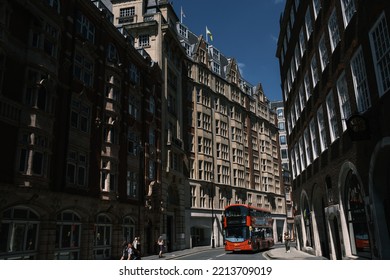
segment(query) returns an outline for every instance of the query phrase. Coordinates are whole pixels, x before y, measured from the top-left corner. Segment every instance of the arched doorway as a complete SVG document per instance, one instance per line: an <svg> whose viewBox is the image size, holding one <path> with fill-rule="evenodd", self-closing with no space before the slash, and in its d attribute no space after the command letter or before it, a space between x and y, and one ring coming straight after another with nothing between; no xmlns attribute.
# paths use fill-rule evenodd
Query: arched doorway
<svg viewBox="0 0 390 280"><path fill-rule="evenodd" d="M305 232L306 238L304 246L313 248L314 241L313 238L313 227L311 213L311 209L306 192L303 196L302 206L301 210L304 224L303 225Z"/></svg>
<svg viewBox="0 0 390 280"><path fill-rule="evenodd" d="M339 223L337 216L335 216L337 215L333 216L330 222L331 228L333 230L331 230L334 247L335 252L337 261L342 259L341 244L340 236Z"/></svg>
<svg viewBox="0 0 390 280"><path fill-rule="evenodd" d="M371 247L368 224L367 223L367 217L365 207L364 197L364 193L363 189L354 173L350 171L347 176L345 184L346 198L346 218L348 227L351 246L351 253L360 257L367 258L371 258Z"/></svg>
<svg viewBox="0 0 390 280"><path fill-rule="evenodd" d="M372 202L371 207L372 223L370 223L371 243L373 257L381 259L390 259L390 250L388 249L390 246L390 169L390 137L382 139L376 146L371 159L370 166L371 168L369 174L370 179L369 184L369 195Z"/></svg>

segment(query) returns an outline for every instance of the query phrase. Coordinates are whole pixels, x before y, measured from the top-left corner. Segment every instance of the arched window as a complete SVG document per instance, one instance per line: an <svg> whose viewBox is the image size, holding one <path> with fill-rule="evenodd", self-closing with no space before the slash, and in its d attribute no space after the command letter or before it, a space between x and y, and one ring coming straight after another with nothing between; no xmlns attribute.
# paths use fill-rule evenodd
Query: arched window
<svg viewBox="0 0 390 280"><path fill-rule="evenodd" d="M126 241L130 242L134 239L135 235L135 225L134 221L131 217L127 216L123 218L122 231L123 242L124 241Z"/></svg>
<svg viewBox="0 0 390 280"><path fill-rule="evenodd" d="M81 224L80 217L72 211L63 211L57 215L56 236L55 249L56 247L55 258L58 259L80 259L80 246Z"/></svg>
<svg viewBox="0 0 390 280"><path fill-rule="evenodd" d="M107 48L107 61L111 62L112 63L119 63L119 56L116 47L111 43L110 42Z"/></svg>
<svg viewBox="0 0 390 280"><path fill-rule="evenodd" d="M37 254L37 242L39 226L39 217L35 212L28 208L24 207L16 207L5 210L1 215L2 217L0 235L0 259L35 259L35 255Z"/></svg>
<svg viewBox="0 0 390 280"><path fill-rule="evenodd" d="M111 256L112 231L112 224L111 220L107 215L103 214L99 214L96 221L95 225L94 234L94 251L93 249L95 259L109 259Z"/></svg>
<svg viewBox="0 0 390 280"><path fill-rule="evenodd" d="M356 176L350 172L347 177L346 183L347 199L347 211L346 211L348 226L350 237L352 254L358 255L362 257L371 258L371 248L369 236L369 232L367 223L367 219L364 202L362 188L358 181Z"/></svg>
<svg viewBox="0 0 390 280"><path fill-rule="evenodd" d="M306 234L306 244L304 244L304 246L309 247L313 247L313 236L312 223L311 212L308 200L308 199L305 195L304 200L304 202L302 210L303 212L304 225Z"/></svg>

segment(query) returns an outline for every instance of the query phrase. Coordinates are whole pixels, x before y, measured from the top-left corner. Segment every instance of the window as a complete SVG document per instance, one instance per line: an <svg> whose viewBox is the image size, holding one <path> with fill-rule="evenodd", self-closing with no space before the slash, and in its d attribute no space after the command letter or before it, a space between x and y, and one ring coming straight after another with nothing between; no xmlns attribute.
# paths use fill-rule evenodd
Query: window
<svg viewBox="0 0 390 280"><path fill-rule="evenodd" d="M86 104L82 102L75 99L72 99L71 114L71 127L72 127L86 133L88 133L90 128L90 107Z"/></svg>
<svg viewBox="0 0 390 280"><path fill-rule="evenodd" d="M329 18L328 26L330 42L331 44L331 51L333 52L340 40L340 36L337 18L336 9L334 8L332 13L330 17Z"/></svg>
<svg viewBox="0 0 390 280"><path fill-rule="evenodd" d="M374 62L377 80L379 92L379 96L382 96L390 87L390 37L387 23L386 18L384 12L379 18L373 27L370 32L370 37L373 59L374 57Z"/></svg>
<svg viewBox="0 0 390 280"><path fill-rule="evenodd" d="M304 27L302 27L299 35L299 40L301 55L302 56L304 55L306 48L306 42L304 30Z"/></svg>
<svg viewBox="0 0 390 280"><path fill-rule="evenodd" d="M294 150L295 149L292 149L289 154L290 154L290 158L292 159L290 159L292 170L292 174L294 180L297 175L296 166L296 164Z"/></svg>
<svg viewBox="0 0 390 280"><path fill-rule="evenodd" d="M101 191L106 192L115 192L117 189L117 167L116 163L113 162L106 159L102 159L101 164L101 172L100 177L101 175L100 181Z"/></svg>
<svg viewBox="0 0 390 280"><path fill-rule="evenodd" d="M277 108L277 117L279 118L283 118L284 116L284 109L282 108Z"/></svg>
<svg viewBox="0 0 390 280"><path fill-rule="evenodd" d="M281 158L283 159L287 159L288 158L287 149L281 149Z"/></svg>
<svg viewBox="0 0 390 280"><path fill-rule="evenodd" d="M355 9L355 5L354 0L341 0L342 11L343 15L344 23L345 27L347 26L354 14L356 10Z"/></svg>
<svg viewBox="0 0 390 280"><path fill-rule="evenodd" d="M66 260L75 260L80 259L80 246L81 226L81 222L80 218L77 214L72 211L66 210L57 215L56 236L55 249L56 247L55 259Z"/></svg>
<svg viewBox="0 0 390 280"><path fill-rule="evenodd" d="M39 176L46 177L48 162L49 158L47 150L49 146L48 138L45 136L30 132L22 133L20 141L19 141L21 145L19 159L19 172L25 175L34 175Z"/></svg>
<svg viewBox="0 0 390 280"><path fill-rule="evenodd" d="M138 175L136 172L127 170L127 174L126 193L128 198L132 198L135 199L137 198L138 190Z"/></svg>
<svg viewBox="0 0 390 280"><path fill-rule="evenodd" d="M83 36L84 38L92 43L94 43L95 32L95 28L93 24L79 11L77 12L76 27L77 32Z"/></svg>
<svg viewBox="0 0 390 280"><path fill-rule="evenodd" d="M129 241L130 241L134 240L135 236L135 223L133 219L131 217L127 216L123 218L122 223L122 240Z"/></svg>
<svg viewBox="0 0 390 280"><path fill-rule="evenodd" d="M330 137L331 143L339 137L339 132L337 119L337 115L335 109L334 99L333 97L333 93L332 91L327 95L326 100L326 105L327 109L329 126L330 130Z"/></svg>
<svg viewBox="0 0 390 280"><path fill-rule="evenodd" d="M129 155L134 155L134 156L138 154L140 150L139 137L130 130L128 130L128 134L127 138L128 144L128 148L127 150Z"/></svg>
<svg viewBox="0 0 390 280"><path fill-rule="evenodd" d="M212 63L213 67L214 68L212 68L214 72L220 75L220 64L216 62L214 62Z"/></svg>
<svg viewBox="0 0 390 280"><path fill-rule="evenodd" d="M345 73L343 72L337 82L337 88L339 101L341 117L342 119L342 123L343 131L345 131L347 127L346 124L347 119L351 116L351 109L349 96L348 92L347 83L345 76Z"/></svg>
<svg viewBox="0 0 390 280"><path fill-rule="evenodd" d="M302 164L301 166L301 161L298 144L297 142L294 147L295 158L296 162L297 174L298 176L301 172L301 170Z"/></svg>
<svg viewBox="0 0 390 280"><path fill-rule="evenodd" d="M107 60L110 62L114 62L118 63L119 62L119 58L117 50L115 46L111 43L109 43L107 49Z"/></svg>
<svg viewBox="0 0 390 280"><path fill-rule="evenodd" d="M179 25L179 33L182 37L187 38L188 38L188 30L184 25L180 24Z"/></svg>
<svg viewBox="0 0 390 280"><path fill-rule="evenodd" d="M87 179L88 179L87 175L88 171L87 166L87 153L85 152L80 152L71 150L68 152L67 161L67 182L70 186L75 187L82 188L86 188L87 184Z"/></svg>
<svg viewBox="0 0 390 280"><path fill-rule="evenodd" d="M320 0L313 0L313 6L314 14L314 18L316 19L320 11L321 7L321 5Z"/></svg>
<svg viewBox="0 0 390 280"><path fill-rule="evenodd" d="M319 154L317 139L317 127L316 127L314 119L313 118L310 122L310 127L309 125L311 139L312 143L312 144L313 160L317 158Z"/></svg>
<svg viewBox="0 0 390 280"><path fill-rule="evenodd" d="M138 67L132 63L130 63L129 66L129 76L130 80L133 84L138 85L140 82L140 73Z"/></svg>
<svg viewBox="0 0 390 280"><path fill-rule="evenodd" d="M299 146L301 166L302 171L304 171L306 166L307 166L306 163L306 159L304 143L304 141L302 135L299 139Z"/></svg>
<svg viewBox="0 0 390 280"><path fill-rule="evenodd" d="M304 79L305 92L306 96L306 100L308 100L309 99L311 95L310 80L309 73L306 73Z"/></svg>
<svg viewBox="0 0 390 280"><path fill-rule="evenodd" d="M111 256L111 246L112 226L110 218L103 214L99 214L97 218L96 224L94 226L94 250L93 248L94 259L109 259Z"/></svg>
<svg viewBox="0 0 390 280"><path fill-rule="evenodd" d="M322 71L324 70L327 65L329 61L328 52L325 41L325 37L324 34L320 40L319 44L319 48L321 63L321 67Z"/></svg>
<svg viewBox="0 0 390 280"><path fill-rule="evenodd" d="M327 147L327 146L326 127L325 127L323 111L323 107L322 106L318 108L317 115L317 122L319 133L320 138L320 142L321 152L323 152Z"/></svg>
<svg viewBox="0 0 390 280"><path fill-rule="evenodd" d="M121 8L120 11L120 17L126 17L135 15L135 7L127 7L125 8Z"/></svg>
<svg viewBox="0 0 390 280"><path fill-rule="evenodd" d="M31 87L26 88L25 101L25 103L33 108L42 110L43 111L47 111L48 103L48 96L46 88L43 86L34 85Z"/></svg>
<svg viewBox="0 0 390 280"><path fill-rule="evenodd" d="M313 88L315 88L315 85L316 87L318 80L319 82L319 77L317 63L316 56L314 55L311 61L312 80L313 84Z"/></svg>
<svg viewBox="0 0 390 280"><path fill-rule="evenodd" d="M285 129L285 122L279 122L278 125L279 130L284 131Z"/></svg>
<svg viewBox="0 0 390 280"><path fill-rule="evenodd" d="M92 60L91 60L83 55L79 52L76 51L76 53L74 59L74 66L73 73L74 77L84 83L85 86L92 86L93 82L93 70L94 66Z"/></svg>
<svg viewBox="0 0 390 280"><path fill-rule="evenodd" d="M146 47L150 46L149 37L149 35L140 35L139 38L139 47Z"/></svg>
<svg viewBox="0 0 390 280"><path fill-rule="evenodd" d="M195 202L197 202L196 189L197 189L196 186L191 186L191 207L197 207L197 203Z"/></svg>
<svg viewBox="0 0 390 280"><path fill-rule="evenodd" d="M106 76L105 93L105 97L108 99L110 99L109 102L115 101L118 102L120 98L120 79L116 76L112 75L108 75Z"/></svg>
<svg viewBox="0 0 390 280"><path fill-rule="evenodd" d="M309 39L313 30L312 20L311 15L309 7L306 12L305 18L306 34L309 41Z"/></svg>
<svg viewBox="0 0 390 280"><path fill-rule="evenodd" d="M306 152L306 159L307 165L310 165L312 161L312 155L311 151L312 148L310 143L309 128L306 128L304 131L304 145Z"/></svg>
<svg viewBox="0 0 390 280"><path fill-rule="evenodd" d="M129 115L136 119L136 120L140 118L140 102L137 98L136 100L133 96L133 98L129 98L129 109L128 107Z"/></svg>
<svg viewBox="0 0 390 280"><path fill-rule="evenodd" d="M365 67L364 57L361 46L357 51L353 57L351 61L351 65L353 78L356 100L359 112L363 112L367 110L371 105L370 95L368 86L368 82Z"/></svg>
<svg viewBox="0 0 390 280"><path fill-rule="evenodd" d="M38 249L37 245L39 228L39 218L37 214L28 208L20 207L15 207L5 210L1 215L0 248L0 254L2 259L8 259L7 255L12 256L12 259L34 259Z"/></svg>
<svg viewBox="0 0 390 280"><path fill-rule="evenodd" d="M286 136L285 135L281 135L280 138L280 145L286 145L287 143Z"/></svg>
<svg viewBox="0 0 390 280"><path fill-rule="evenodd" d="M305 101L305 95L303 85L301 85L299 89L299 96L301 111L302 112L305 107L306 102Z"/></svg>

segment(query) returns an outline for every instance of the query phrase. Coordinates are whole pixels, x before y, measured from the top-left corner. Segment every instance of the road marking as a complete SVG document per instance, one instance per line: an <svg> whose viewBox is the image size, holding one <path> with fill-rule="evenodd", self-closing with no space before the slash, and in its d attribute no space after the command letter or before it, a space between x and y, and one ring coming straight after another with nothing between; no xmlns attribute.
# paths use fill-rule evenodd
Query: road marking
<svg viewBox="0 0 390 280"><path fill-rule="evenodd" d="M210 259L206 259L209 260L213 260L213 258L208 258Z"/></svg>
<svg viewBox="0 0 390 280"><path fill-rule="evenodd" d="M215 257L219 258L217 257L221 257L227 254L225 253L223 254L221 254Z"/></svg>

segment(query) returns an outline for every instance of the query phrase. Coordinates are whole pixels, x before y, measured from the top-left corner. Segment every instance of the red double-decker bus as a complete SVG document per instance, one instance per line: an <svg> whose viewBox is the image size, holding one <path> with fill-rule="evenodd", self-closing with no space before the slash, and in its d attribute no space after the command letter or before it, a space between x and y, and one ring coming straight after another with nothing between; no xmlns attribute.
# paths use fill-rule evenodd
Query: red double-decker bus
<svg viewBox="0 0 390 280"><path fill-rule="evenodd" d="M270 210L259 208L243 204L234 204L226 207L224 211L223 221L224 233L224 242L226 251L257 251L270 248L270 247L274 246L273 229L273 221Z"/></svg>

